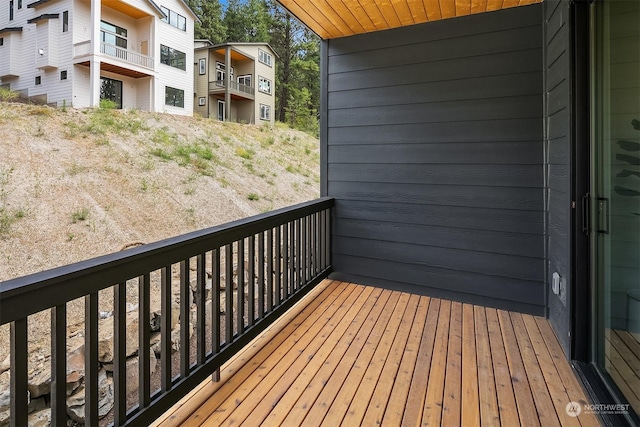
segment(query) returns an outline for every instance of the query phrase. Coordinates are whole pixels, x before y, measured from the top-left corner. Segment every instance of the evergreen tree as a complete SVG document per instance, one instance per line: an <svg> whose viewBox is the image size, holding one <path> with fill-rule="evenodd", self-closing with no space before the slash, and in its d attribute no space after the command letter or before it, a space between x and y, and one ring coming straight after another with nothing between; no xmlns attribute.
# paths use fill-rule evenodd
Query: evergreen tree
<svg viewBox="0 0 640 427"><path fill-rule="evenodd" d="M226 31L227 31L222 18L222 7L218 0L188 0L189 5L201 21L195 23L195 39L206 39L216 44L224 42L227 38Z"/></svg>

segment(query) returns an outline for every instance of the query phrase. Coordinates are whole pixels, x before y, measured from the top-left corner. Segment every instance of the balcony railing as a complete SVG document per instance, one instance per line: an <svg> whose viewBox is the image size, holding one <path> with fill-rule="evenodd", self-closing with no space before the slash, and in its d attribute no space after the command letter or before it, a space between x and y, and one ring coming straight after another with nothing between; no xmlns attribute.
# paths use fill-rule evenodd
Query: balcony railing
<svg viewBox="0 0 640 427"><path fill-rule="evenodd" d="M51 311L51 391L47 401L51 403L51 425L67 425L67 302L84 297L84 349L85 425L98 426L99 376L98 327L101 315L98 304L99 297L113 292L113 353L114 425L147 425L212 374L215 380L219 367L264 330L326 276L330 273L330 227L333 199L323 198L284 209L74 264L0 283L0 325L10 324L10 405L11 426L26 426L29 401L28 378L30 370L28 354L28 317L44 310ZM138 405L127 408L127 337L127 297L137 293ZM160 289L160 317L154 319L160 330L160 383L155 391L150 380L151 287ZM173 355L179 359L179 372L172 372L172 286L179 288L179 350ZM191 337L189 322L195 324L195 338ZM191 350L190 339L195 339L195 351Z"/></svg>
<svg viewBox="0 0 640 427"><path fill-rule="evenodd" d="M100 42L100 53L117 58L128 63L149 69L153 69L153 58L140 54L136 52L103 42Z"/></svg>
<svg viewBox="0 0 640 427"><path fill-rule="evenodd" d="M237 93L249 95L252 97L255 96L255 89L254 87L238 83L239 82L230 81L230 91ZM224 90L226 86L226 81L222 80L216 80L218 81L213 81L209 83L209 88L210 92L214 92L220 90Z"/></svg>
<svg viewBox="0 0 640 427"><path fill-rule="evenodd" d="M113 57L125 62L148 69L153 69L153 58L114 45L101 42L100 45L100 53L106 55ZM85 41L74 44L74 58L91 55L91 41L87 40Z"/></svg>

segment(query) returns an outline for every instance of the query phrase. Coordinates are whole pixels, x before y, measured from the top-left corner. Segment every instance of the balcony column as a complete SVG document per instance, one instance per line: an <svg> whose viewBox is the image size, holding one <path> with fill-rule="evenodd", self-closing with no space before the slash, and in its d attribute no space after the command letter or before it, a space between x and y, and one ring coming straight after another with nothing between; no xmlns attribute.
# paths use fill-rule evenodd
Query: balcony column
<svg viewBox="0 0 640 427"><path fill-rule="evenodd" d="M225 121L230 121L231 103L231 96L230 91L231 83L231 47L227 45L225 55L225 103Z"/></svg>
<svg viewBox="0 0 640 427"><path fill-rule="evenodd" d="M101 64L100 57L100 29L101 7L101 0L91 0L91 20L90 24L91 36L91 48L90 71L89 96L90 106L93 107L99 106L100 100L100 89L101 85L100 76L100 68Z"/></svg>

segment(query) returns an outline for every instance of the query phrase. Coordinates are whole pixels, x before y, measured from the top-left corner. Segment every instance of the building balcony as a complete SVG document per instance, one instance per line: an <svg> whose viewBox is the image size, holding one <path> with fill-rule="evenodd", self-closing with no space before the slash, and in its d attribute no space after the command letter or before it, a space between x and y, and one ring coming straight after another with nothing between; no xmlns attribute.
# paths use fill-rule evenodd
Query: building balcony
<svg viewBox="0 0 640 427"><path fill-rule="evenodd" d="M112 65L119 68L129 68L136 72L140 70L143 74L147 75L149 70L154 70L154 59L150 57L131 50L125 49L114 45L100 42L100 51L103 61L108 62ZM91 41L87 40L79 43L74 44L74 61L84 65L88 65L88 60L91 55ZM112 71L118 72L116 69Z"/></svg>
<svg viewBox="0 0 640 427"><path fill-rule="evenodd" d="M80 350L83 360L85 406L81 414L85 425L97 425L111 389L114 425L216 425L237 422L249 425L418 425L574 425L599 425L596 416L585 411L576 419L566 409L568 402L589 403L572 371L548 321L540 317L327 279L331 271L331 226L334 199L325 198L79 263L0 283L0 325L10 324L11 425L27 425L31 386L28 333L28 317L43 310L51 310L51 356L45 359L52 376L44 401L51 402L51 425L66 425L69 373L67 365L68 341L79 338L66 334L66 303L84 297L85 318ZM107 327L97 305L101 291L112 297L114 310ZM133 383L129 376L129 353L136 358L138 376ZM135 290L137 313L127 313L127 296ZM149 368L156 365L156 355L159 374L152 379ZM104 329L110 330L113 337L105 346ZM127 405L133 392L137 397L135 406ZM159 307L152 307L153 295L160 298ZM151 349L152 330L158 346Z"/></svg>
<svg viewBox="0 0 640 427"><path fill-rule="evenodd" d="M255 87L249 86L232 81L231 80L229 92L234 99L246 99L255 100ZM224 94L226 91L226 82L223 80L218 80L209 82L209 94Z"/></svg>

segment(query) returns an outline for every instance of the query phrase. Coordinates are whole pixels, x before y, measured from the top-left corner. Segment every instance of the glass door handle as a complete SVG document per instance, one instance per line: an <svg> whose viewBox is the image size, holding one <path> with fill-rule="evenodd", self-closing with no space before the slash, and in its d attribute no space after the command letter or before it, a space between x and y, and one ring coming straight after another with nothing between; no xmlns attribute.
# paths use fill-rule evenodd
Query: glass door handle
<svg viewBox="0 0 640 427"><path fill-rule="evenodd" d="M590 221L591 211L590 213L591 207L590 208L591 201L590 194L588 193L581 197L582 219L582 232L588 236L591 228Z"/></svg>
<svg viewBox="0 0 640 427"><path fill-rule="evenodd" d="M609 207L609 199L600 197L597 199L598 219L598 227L597 232L608 234L609 232L609 224L610 220Z"/></svg>

